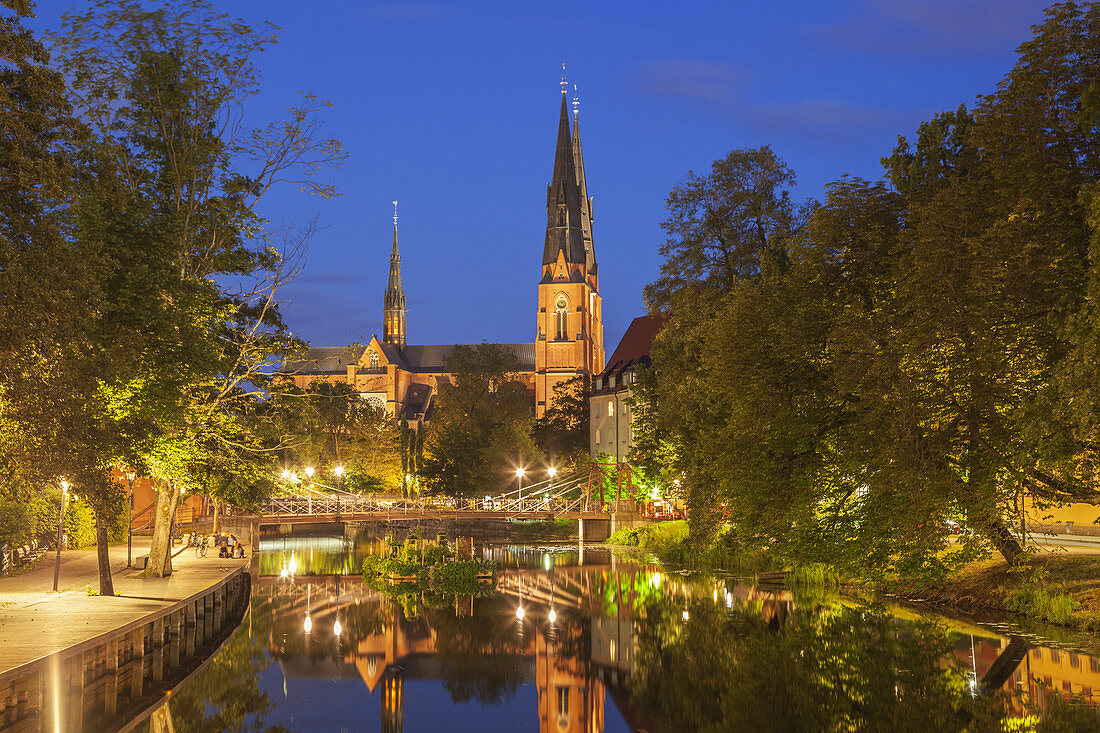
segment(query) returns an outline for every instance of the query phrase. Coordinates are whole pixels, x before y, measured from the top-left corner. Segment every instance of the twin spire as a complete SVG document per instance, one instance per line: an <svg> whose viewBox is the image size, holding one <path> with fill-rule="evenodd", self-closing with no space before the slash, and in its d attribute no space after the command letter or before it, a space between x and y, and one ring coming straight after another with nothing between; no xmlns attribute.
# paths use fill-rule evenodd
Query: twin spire
<svg viewBox="0 0 1100 733"><path fill-rule="evenodd" d="M584 276L597 274L592 235L592 202L587 193L579 129L579 104L575 84L572 103L574 115L571 126L569 118L568 83L565 76L563 63L561 108L553 174L547 193L547 223L543 265L553 265L558 261L559 253L563 253L566 264L584 264Z"/></svg>
<svg viewBox="0 0 1100 733"><path fill-rule="evenodd" d="M579 130L579 101L574 83L572 126L569 117L568 81L565 76L563 63L561 107L552 181L547 188L547 220L543 265L555 265L561 252L567 264L584 266L575 275L581 279L596 276L597 272L592 235L592 199L588 198ZM404 349L406 342L406 297L401 281L397 226L397 201L394 201L394 224L389 279L384 299L383 341Z"/></svg>

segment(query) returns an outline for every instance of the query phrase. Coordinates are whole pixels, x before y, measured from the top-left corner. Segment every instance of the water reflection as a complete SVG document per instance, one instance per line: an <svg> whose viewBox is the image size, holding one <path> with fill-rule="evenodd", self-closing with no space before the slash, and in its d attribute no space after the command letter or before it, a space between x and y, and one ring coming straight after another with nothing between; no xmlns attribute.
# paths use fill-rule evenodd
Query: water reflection
<svg viewBox="0 0 1100 733"><path fill-rule="evenodd" d="M1100 657L963 622L921 619L894 609L863 607L826 595L703 575L683 575L618 559L602 548L498 545L478 549L501 563L496 590L479 596L447 596L415 591L391 594L369 589L353 571L356 557L377 547L374 539L268 548L260 564L266 574L254 588L251 622L203 673L173 696L170 713L176 730L496 730L555 732L731 730L908 730L1061 729L1096 729ZM281 575L293 552L298 572Z"/></svg>

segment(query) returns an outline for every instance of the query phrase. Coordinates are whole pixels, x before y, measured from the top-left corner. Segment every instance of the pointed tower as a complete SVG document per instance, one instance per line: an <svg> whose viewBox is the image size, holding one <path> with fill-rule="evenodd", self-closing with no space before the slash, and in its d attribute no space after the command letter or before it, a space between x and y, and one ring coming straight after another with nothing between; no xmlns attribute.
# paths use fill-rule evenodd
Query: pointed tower
<svg viewBox="0 0 1100 733"><path fill-rule="evenodd" d="M592 200L588 198L579 128L579 101L574 83L573 110L573 125L572 140L574 164L581 206L581 222L584 246L586 255L586 273L596 275L596 264L593 245L593 231Z"/></svg>
<svg viewBox="0 0 1100 733"><path fill-rule="evenodd" d="M536 417L542 417L553 402L555 385L575 377L600 373L604 365L602 310L592 236L591 202L588 196L581 152L577 111L579 104L574 97L574 121L570 126L567 86L563 72L561 104L552 180L547 189L547 219L541 278L538 289L537 341L535 349Z"/></svg>
<svg viewBox="0 0 1100 733"><path fill-rule="evenodd" d="M384 310L383 341L395 345L400 349L404 349L406 342L406 299L401 280L400 267L400 257L398 247L397 220L397 204L395 200L394 223L389 279L388 285L384 298Z"/></svg>

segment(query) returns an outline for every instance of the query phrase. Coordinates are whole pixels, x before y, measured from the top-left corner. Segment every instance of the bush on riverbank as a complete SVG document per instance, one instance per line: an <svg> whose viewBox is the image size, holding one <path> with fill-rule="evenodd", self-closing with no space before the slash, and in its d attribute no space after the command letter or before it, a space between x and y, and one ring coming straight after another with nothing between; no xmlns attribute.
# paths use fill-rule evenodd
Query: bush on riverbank
<svg viewBox="0 0 1100 733"><path fill-rule="evenodd" d="M797 564L785 562L782 558L765 553L745 551L733 532L727 529L720 531L714 542L702 548L691 542L688 523L684 520L653 523L640 527L619 529L608 538L607 544L638 549L655 555L660 562L669 566L721 568L748 575L767 572L787 571L789 582L807 585L837 585L841 580L835 571L823 564Z"/></svg>

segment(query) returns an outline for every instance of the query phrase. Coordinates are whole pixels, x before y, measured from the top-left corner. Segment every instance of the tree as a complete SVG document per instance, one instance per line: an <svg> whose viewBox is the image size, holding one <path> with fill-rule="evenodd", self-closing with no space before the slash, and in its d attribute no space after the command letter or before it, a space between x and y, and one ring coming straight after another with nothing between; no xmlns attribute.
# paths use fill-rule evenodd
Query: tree
<svg viewBox="0 0 1100 733"><path fill-rule="evenodd" d="M479 496L498 489L512 477L515 466L526 466L541 455L531 436L534 421L524 385L515 379L520 367L513 353L498 345L484 343L477 346L456 346L444 365L445 371L451 375L450 380L439 385L435 414L426 442L423 473L430 488L459 496Z"/></svg>
<svg viewBox="0 0 1100 733"><path fill-rule="evenodd" d="M579 375L573 378L554 385L554 396L551 406L540 420L535 422L534 437L539 448L558 467L569 466L576 467L583 457L588 455L589 448L591 376Z"/></svg>
<svg viewBox="0 0 1100 733"><path fill-rule="evenodd" d="M150 272L154 287L131 293L133 306L152 309L154 333L164 337L137 360L140 379L114 385L116 402L128 408L140 404L152 418L137 463L150 470L158 488L152 549L146 574L154 577L170 572L169 528L181 490L201 487L211 442L228 449L249 449L248 442L239 440L243 422L257 414L258 392L269 386L272 368L295 343L287 334L278 311L278 289L296 273L314 227L273 233L256 208L265 193L276 184L294 182L313 193L331 197L333 189L312 179L314 172L343 158L338 142L317 137L316 100L308 95L289 111L289 120L250 131L242 125L243 103L256 91L258 75L251 56L275 39L272 27L257 28L214 11L200 0L148 10L134 0L101 0L83 13L66 15L67 32L54 40L79 109L95 132L99 178L90 199L101 203L86 232L119 250L124 239L140 263L128 272Z"/></svg>

